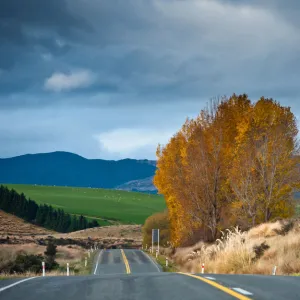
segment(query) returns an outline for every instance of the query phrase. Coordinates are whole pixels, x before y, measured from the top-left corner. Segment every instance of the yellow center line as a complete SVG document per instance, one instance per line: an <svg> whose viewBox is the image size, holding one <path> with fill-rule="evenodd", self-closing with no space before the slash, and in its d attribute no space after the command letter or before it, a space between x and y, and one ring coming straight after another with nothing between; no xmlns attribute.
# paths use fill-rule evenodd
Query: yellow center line
<svg viewBox="0 0 300 300"><path fill-rule="evenodd" d="M216 288L221 290L226 293L240 300L251 300L251 298L249 298L234 291L215 282L202 277L186 273L178 272L178 274L180 274L192 277L202 281Z"/></svg>
<svg viewBox="0 0 300 300"><path fill-rule="evenodd" d="M122 256L126 269L126 273L129 274L131 273L130 267L128 262L127 258L123 249L121 249L121 252Z"/></svg>

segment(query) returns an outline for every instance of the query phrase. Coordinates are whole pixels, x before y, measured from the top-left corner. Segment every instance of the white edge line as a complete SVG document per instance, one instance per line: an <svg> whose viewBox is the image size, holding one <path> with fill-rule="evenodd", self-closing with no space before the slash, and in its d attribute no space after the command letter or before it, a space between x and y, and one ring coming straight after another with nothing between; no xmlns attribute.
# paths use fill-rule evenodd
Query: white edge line
<svg viewBox="0 0 300 300"><path fill-rule="evenodd" d="M1 292L12 287L17 285L23 282L34 279L35 278L39 278L37 277L29 277L31 278L27 278L19 281L7 286L0 288L0 292Z"/></svg>
<svg viewBox="0 0 300 300"><path fill-rule="evenodd" d="M161 271L161 270L157 264L158 263L155 263L153 259L147 254L143 251L139 250L140 251L150 260L153 265L157 268L160 273Z"/></svg>
<svg viewBox="0 0 300 300"><path fill-rule="evenodd" d="M216 280L214 277L204 276L206 278L212 280Z"/></svg>
<svg viewBox="0 0 300 300"><path fill-rule="evenodd" d="M100 256L103 250L102 249L99 253L97 260L96 266L94 271L94 275L96 275L96 272L98 267Z"/></svg>
<svg viewBox="0 0 300 300"><path fill-rule="evenodd" d="M240 288L231 288L234 290L244 295L253 295L253 293L252 293Z"/></svg>

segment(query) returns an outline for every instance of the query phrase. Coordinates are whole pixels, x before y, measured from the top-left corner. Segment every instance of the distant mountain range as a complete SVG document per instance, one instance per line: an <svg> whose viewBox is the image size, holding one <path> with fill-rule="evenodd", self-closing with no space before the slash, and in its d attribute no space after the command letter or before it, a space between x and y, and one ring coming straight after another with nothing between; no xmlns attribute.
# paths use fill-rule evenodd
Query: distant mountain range
<svg viewBox="0 0 300 300"><path fill-rule="evenodd" d="M153 176L142 179L130 181L116 187L116 189L131 191L135 191L151 193L157 193L157 190L153 183L153 180L154 176Z"/></svg>
<svg viewBox="0 0 300 300"><path fill-rule="evenodd" d="M51 152L53 153L33 154L28 154L10 158L0 159L0 183L27 184L86 187L91 187L117 189L155 193L156 189L153 184L152 181L156 168L156 161L148 160L123 159L118 161L97 159L87 159L75 154L66 152Z"/></svg>

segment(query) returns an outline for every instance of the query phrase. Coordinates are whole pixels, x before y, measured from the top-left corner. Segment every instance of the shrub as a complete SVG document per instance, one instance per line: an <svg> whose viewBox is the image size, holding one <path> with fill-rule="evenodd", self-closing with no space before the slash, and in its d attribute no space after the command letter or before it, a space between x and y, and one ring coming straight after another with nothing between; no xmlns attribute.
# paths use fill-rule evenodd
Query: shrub
<svg viewBox="0 0 300 300"><path fill-rule="evenodd" d="M22 253L17 255L16 259L13 261L8 261L6 265L3 265L1 269L0 268L0 273L7 273L11 274L16 273L23 273L28 272L37 273L41 272L42 268L42 264L43 258L41 255L25 254Z"/></svg>
<svg viewBox="0 0 300 300"><path fill-rule="evenodd" d="M46 257L46 265L50 270L58 267L58 265L56 261L55 260L56 254L57 252L56 247L57 247L54 243L54 242L50 240L48 243L46 250L44 253Z"/></svg>
<svg viewBox="0 0 300 300"><path fill-rule="evenodd" d="M166 211L162 212L156 213L146 219L142 232L143 232L143 242L144 248L147 244L149 248L152 243L152 229L160 229L160 246L165 247L169 246L170 237L169 220L168 213L169 212Z"/></svg>

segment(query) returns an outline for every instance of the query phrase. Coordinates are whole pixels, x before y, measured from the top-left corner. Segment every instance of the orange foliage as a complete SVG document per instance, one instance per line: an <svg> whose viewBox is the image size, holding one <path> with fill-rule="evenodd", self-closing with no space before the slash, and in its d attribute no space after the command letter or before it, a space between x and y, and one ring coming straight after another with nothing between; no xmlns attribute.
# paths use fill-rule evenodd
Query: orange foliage
<svg viewBox="0 0 300 300"><path fill-rule="evenodd" d="M209 232L208 238L215 239L219 231L233 223L247 224L252 225L278 217L289 217L293 212L293 204L291 195L294 188L299 186L299 170L297 166L297 129L295 119L289 108L283 107L273 100L262 98L253 105L246 95L234 95L228 99L224 98L212 101L206 109L202 110L195 120L187 120L180 131L174 135L165 147L159 146L157 150L158 164L154 182L159 192L165 196L170 218L171 241L175 247L184 244L188 239L192 239L199 230L205 230Z"/></svg>

